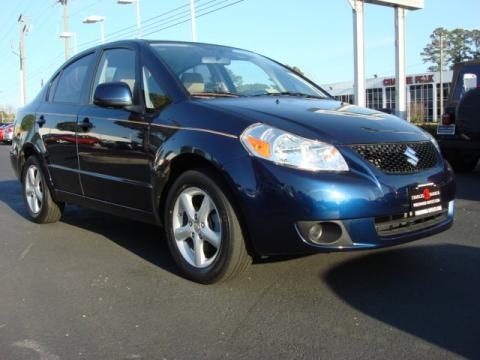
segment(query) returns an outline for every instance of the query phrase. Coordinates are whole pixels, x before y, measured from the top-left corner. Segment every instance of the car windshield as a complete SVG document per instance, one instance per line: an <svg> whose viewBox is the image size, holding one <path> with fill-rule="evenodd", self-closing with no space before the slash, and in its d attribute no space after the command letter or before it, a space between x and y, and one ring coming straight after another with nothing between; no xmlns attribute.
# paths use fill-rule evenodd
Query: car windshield
<svg viewBox="0 0 480 360"><path fill-rule="evenodd" d="M328 94L305 80L294 72L264 57L247 51L215 45L194 44L150 43L155 51L173 71L191 95L202 97L233 97L256 96L288 96L322 98L330 98Z"/></svg>

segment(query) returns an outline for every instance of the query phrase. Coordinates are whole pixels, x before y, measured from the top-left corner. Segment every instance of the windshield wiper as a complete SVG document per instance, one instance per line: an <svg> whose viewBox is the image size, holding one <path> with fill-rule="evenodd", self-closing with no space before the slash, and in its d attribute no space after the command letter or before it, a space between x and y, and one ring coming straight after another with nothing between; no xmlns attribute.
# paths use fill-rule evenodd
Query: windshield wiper
<svg viewBox="0 0 480 360"><path fill-rule="evenodd" d="M197 93L191 93L192 96L207 97L239 97L244 96L239 94L228 92L199 92Z"/></svg>
<svg viewBox="0 0 480 360"><path fill-rule="evenodd" d="M292 92L286 91L284 92L268 92L260 94L252 95L253 96L284 96L301 97L305 98L322 99L327 99L327 97L325 96L320 96L309 94L302 93L298 92Z"/></svg>

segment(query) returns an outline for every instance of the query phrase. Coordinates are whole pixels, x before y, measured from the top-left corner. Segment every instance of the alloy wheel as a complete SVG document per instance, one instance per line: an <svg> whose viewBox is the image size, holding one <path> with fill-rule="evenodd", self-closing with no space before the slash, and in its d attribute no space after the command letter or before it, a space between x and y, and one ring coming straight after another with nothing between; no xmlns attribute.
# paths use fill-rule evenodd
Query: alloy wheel
<svg viewBox="0 0 480 360"><path fill-rule="evenodd" d="M25 178L25 194L28 206L31 212L36 215L39 214L42 209L44 199L44 195L42 179L41 174L39 170L35 165L31 165L27 170Z"/></svg>
<svg viewBox="0 0 480 360"><path fill-rule="evenodd" d="M194 187L188 187L179 194L175 201L172 222L174 239L177 247L183 258L191 265L197 268L205 268L212 264L217 257L221 246L222 232L220 216L216 206L210 195L198 188Z"/></svg>

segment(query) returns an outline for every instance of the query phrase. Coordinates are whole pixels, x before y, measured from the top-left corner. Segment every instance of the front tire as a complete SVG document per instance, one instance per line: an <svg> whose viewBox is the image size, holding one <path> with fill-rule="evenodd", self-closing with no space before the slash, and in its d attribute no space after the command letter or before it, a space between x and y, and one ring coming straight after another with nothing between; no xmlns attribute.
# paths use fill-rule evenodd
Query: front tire
<svg viewBox="0 0 480 360"><path fill-rule="evenodd" d="M187 278L200 283L209 284L226 280L237 275L245 270L251 264L251 259L247 252L239 220L223 188L221 180L210 171L201 170L191 170L181 174L172 185L167 197L165 216L165 227L169 248L176 263L183 272Z"/></svg>
<svg viewBox="0 0 480 360"><path fill-rule="evenodd" d="M63 203L58 203L53 200L48 187L40 164L38 160L35 156L30 156L25 163L22 179L22 183L24 203L31 220L37 223L42 224L57 222L61 218L64 205Z"/></svg>

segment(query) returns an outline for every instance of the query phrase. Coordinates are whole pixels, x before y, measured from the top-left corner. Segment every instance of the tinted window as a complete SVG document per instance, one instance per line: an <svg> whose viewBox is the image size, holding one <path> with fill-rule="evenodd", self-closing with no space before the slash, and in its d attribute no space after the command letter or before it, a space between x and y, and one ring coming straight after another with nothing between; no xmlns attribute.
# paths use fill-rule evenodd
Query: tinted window
<svg viewBox="0 0 480 360"><path fill-rule="evenodd" d="M69 65L65 68L60 76L59 82L53 98L53 102L74 103L81 103L82 90L87 80L87 71L95 55L90 54Z"/></svg>
<svg viewBox="0 0 480 360"><path fill-rule="evenodd" d="M147 67L143 67L143 84L145 104L147 110L158 110L160 109L169 103L169 100L162 88L155 79Z"/></svg>
<svg viewBox="0 0 480 360"><path fill-rule="evenodd" d="M230 95L248 96L268 95L286 92L301 94L317 97L327 97L328 95L287 68L259 55L243 50L219 46L203 44L186 44L152 43L151 45L154 50L166 63L177 76L187 91L196 96L210 96L214 93L222 94L229 91Z"/></svg>
<svg viewBox="0 0 480 360"><path fill-rule="evenodd" d="M57 86L60 76L61 75L57 75L50 84L47 101L50 102L54 101L53 100L54 94L55 94L55 90Z"/></svg>
<svg viewBox="0 0 480 360"><path fill-rule="evenodd" d="M124 82L129 86L133 95L135 94L136 77L135 66L135 53L133 50L125 49L112 49L110 50L106 50L103 54L97 71L94 86L94 90L98 84L113 82Z"/></svg>

